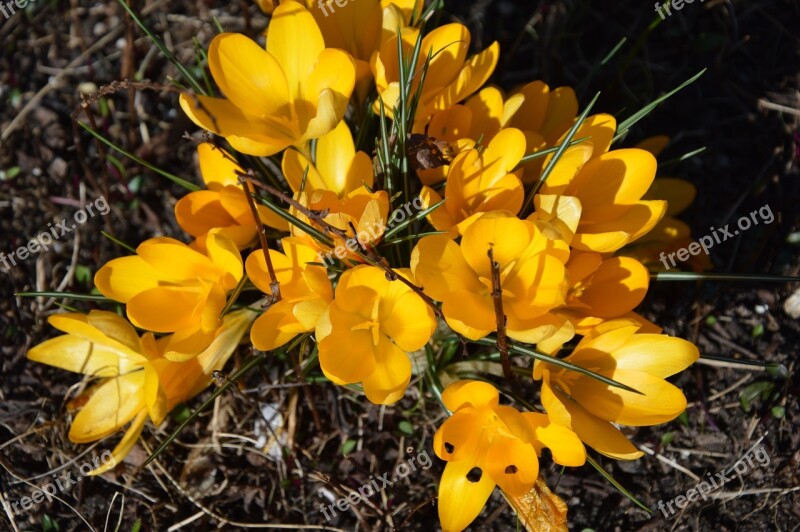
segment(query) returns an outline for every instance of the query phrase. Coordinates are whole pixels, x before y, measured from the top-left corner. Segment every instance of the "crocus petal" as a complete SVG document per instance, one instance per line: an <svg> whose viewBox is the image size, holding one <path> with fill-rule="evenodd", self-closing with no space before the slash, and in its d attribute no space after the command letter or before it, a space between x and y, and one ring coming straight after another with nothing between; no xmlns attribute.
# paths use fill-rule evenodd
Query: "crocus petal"
<svg viewBox="0 0 800 532"><path fill-rule="evenodd" d="M411 255L410 265L415 277L423 287L426 293L438 301L446 299L449 294L457 290L464 290L472 292L478 291L483 288L475 273L464 259L459 245L454 242L446 235L429 235L419 240Z"/></svg>
<svg viewBox="0 0 800 532"><path fill-rule="evenodd" d="M540 193L546 195L554 195L563 194L575 196L575 194L569 194L567 191L575 177L591 157L593 153L593 145L589 142L585 142L567 148L563 153L556 163L547 179L540 189ZM549 164L554 154L550 154L545 160L545 164Z"/></svg>
<svg viewBox="0 0 800 532"><path fill-rule="evenodd" d="M202 351L207 348L215 338L217 330L204 330L199 326L186 329L182 329L175 332L158 340L160 347L165 359L175 362L184 362L194 358Z"/></svg>
<svg viewBox="0 0 800 532"><path fill-rule="evenodd" d="M238 185L239 175L245 173L243 169L236 163L232 155L211 143L207 142L199 143L197 150L200 172L204 182L209 189L230 185Z"/></svg>
<svg viewBox="0 0 800 532"><path fill-rule="evenodd" d="M625 209L623 214L609 221L587 225L581 224L579 228L579 232L571 244L578 249L603 253L615 251L624 245L635 240L652 229L663 216L666 209L666 201L641 201Z"/></svg>
<svg viewBox="0 0 800 532"><path fill-rule="evenodd" d="M63 332L89 341L93 343L115 349L120 355L135 359L142 359L139 338L129 323L121 317L111 312L95 310L86 315L75 313L69 313L52 315L48 319L48 323Z"/></svg>
<svg viewBox="0 0 800 532"><path fill-rule="evenodd" d="M476 408L497 406L499 402L499 395L497 389L489 383L481 381L465 380L461 380L447 386L442 393L442 399L446 408L451 411L455 412L466 405L470 405Z"/></svg>
<svg viewBox="0 0 800 532"><path fill-rule="evenodd" d="M167 397L166 392L161 383L156 369L150 364L146 364L144 367L145 378L144 379L143 392L148 415L155 425L159 425L166 416L168 412L167 405Z"/></svg>
<svg viewBox="0 0 800 532"><path fill-rule="evenodd" d="M573 398L598 418L625 425L636 426L645 426L661 424L673 419L686 409L686 400L681 390L661 378L641 371L617 369L613 371L601 371L600 374L639 390L641 394L634 393L617 387L613 387L591 378L581 379L580 386L575 386L571 391Z"/></svg>
<svg viewBox="0 0 800 532"><path fill-rule="evenodd" d="M104 457L101 465L91 471L88 475L93 476L100 475L114 468L118 464L123 461L135 445L147 419L147 411L142 411L135 417L126 431L123 437L111 453L111 457L107 460Z"/></svg>
<svg viewBox="0 0 800 532"><path fill-rule="evenodd" d="M235 220L222 205L218 192L208 190L193 191L179 199L175 206L175 213L176 219L181 228L189 234L195 237L199 237L206 234L213 228L226 227L236 224Z"/></svg>
<svg viewBox="0 0 800 532"><path fill-rule="evenodd" d="M548 101L547 112L541 131L550 145L556 145L558 139L572 124L578 110L578 103L574 90L570 87L558 87L550 92Z"/></svg>
<svg viewBox="0 0 800 532"><path fill-rule="evenodd" d="M550 392L551 397L557 397L557 401L568 414L570 427L584 443L604 455L619 460L633 460L641 457L644 453L636 448L621 431L608 422L594 416L577 403L567 398L558 392ZM542 404L552 418L551 410L545 402L545 393L550 391L549 387L542 386Z"/></svg>
<svg viewBox="0 0 800 532"><path fill-rule="evenodd" d="M392 404L401 399L411 379L411 363L406 353L385 337L380 340L375 352L375 370L363 380L363 386L366 397L374 404Z"/></svg>
<svg viewBox="0 0 800 532"><path fill-rule="evenodd" d="M448 324L456 332L474 341L482 338L496 329L496 316L492 300L489 295L484 295L464 290L459 290L448 295L443 302L442 309Z"/></svg>
<svg viewBox="0 0 800 532"><path fill-rule="evenodd" d="M308 139L318 138L333 130L336 126L343 118L349 101L349 97L339 92L335 92L329 89L324 89L319 95L318 104L315 115L307 123L306 131L303 138Z"/></svg>
<svg viewBox="0 0 800 532"><path fill-rule="evenodd" d="M436 329L436 323L431 309L417 294L407 289L391 303L392 307L391 311L385 319L381 317L382 329L399 347L407 352L413 352L423 347Z"/></svg>
<svg viewBox="0 0 800 532"><path fill-rule="evenodd" d="M223 288L227 290L232 290L243 276L243 262L241 256L237 247L231 239L219 234L209 234L205 240L208 257L213 263L222 275L219 281Z"/></svg>
<svg viewBox="0 0 800 532"><path fill-rule="evenodd" d="M479 439L476 429L485 419L477 409L468 406L460 408L441 425L434 435L433 450L439 458L448 461L462 460L474 455Z"/></svg>
<svg viewBox="0 0 800 532"><path fill-rule="evenodd" d="M494 182L515 168L526 152L526 142L524 134L519 129L511 128L507 128L500 131L492 140L488 145L481 156L484 166L482 179Z"/></svg>
<svg viewBox="0 0 800 532"><path fill-rule="evenodd" d="M197 287L164 286L143 291L128 301L127 314L132 323L138 327L156 332L169 332L190 328L198 322L208 293Z"/></svg>
<svg viewBox="0 0 800 532"><path fill-rule="evenodd" d="M232 33L222 33L214 37L208 51L208 63L212 75L224 94L235 105L249 114L259 117L266 117L277 113L288 114L289 90L284 72L274 57L269 54L254 41L242 34Z"/></svg>
<svg viewBox="0 0 800 532"><path fill-rule="evenodd" d="M296 141L295 136L288 126L275 118L268 121L257 121L243 114L241 110L230 101L226 99L208 97L200 95L191 95L181 94L179 101L181 107L188 117L198 126L226 138L236 150L255 156L268 156L279 152Z"/></svg>
<svg viewBox="0 0 800 532"><path fill-rule="evenodd" d="M144 371L139 371L107 380L91 391L92 395L74 419L69 432L69 440L75 443L86 443L98 440L113 433L130 421L140 411L145 407L142 391L144 384Z"/></svg>
<svg viewBox="0 0 800 532"><path fill-rule="evenodd" d="M152 267L139 256L128 256L111 260L102 266L95 275L94 283L101 294L114 300L126 303L138 293L158 286L158 281L161 276L160 272Z"/></svg>
<svg viewBox="0 0 800 532"><path fill-rule="evenodd" d="M457 199L451 198L445 201L445 204L440 206L434 211L427 215L427 218L433 227L439 231L449 231L460 221L453 216L448 208L448 203L454 203ZM424 209L430 208L442 201L443 198L433 189L425 185L420 193Z"/></svg>
<svg viewBox="0 0 800 532"><path fill-rule="evenodd" d="M586 163L567 189L564 194L580 196L584 211L602 213L603 209L616 204L629 204L640 200L652 183L656 172L656 158L644 150L628 149L620 149L603 154ZM581 190L589 190L592 192L581 195L574 193ZM601 218L601 213L594 215Z"/></svg>
<svg viewBox="0 0 800 532"><path fill-rule="evenodd" d="M535 448L529 443L525 443L516 438L500 437L495 437L488 449L486 457L486 472L504 492L512 496L519 496L530 490L538 477L539 467L538 459Z"/></svg>
<svg viewBox="0 0 800 532"><path fill-rule="evenodd" d="M582 206L579 199L571 196L557 195L547 195L537 194L534 198L535 212L527 219L537 221L537 226L547 238L553 240L560 239L569 245L577 231L582 210Z"/></svg>
<svg viewBox="0 0 800 532"><path fill-rule="evenodd" d="M322 177L316 168L308 159L305 155L294 149L288 149L283 153L282 164L282 171L290 187L295 193L300 192L303 182L303 178L305 174L305 186L304 191L311 192L315 190L325 188L325 183Z"/></svg>
<svg viewBox="0 0 800 532"><path fill-rule="evenodd" d="M425 58L429 50L433 54L425 83L432 87L443 87L451 81L456 78L466 58L470 40L470 33L464 25L456 23L450 23L436 28L423 38L421 45L421 59ZM458 103L454 101L450 103Z"/></svg>
<svg viewBox="0 0 800 532"><path fill-rule="evenodd" d="M329 301L322 298L316 298L308 300L301 301L293 305L292 313L299 324L305 332L313 331L316 324L323 313L328 307Z"/></svg>
<svg viewBox="0 0 800 532"><path fill-rule="evenodd" d="M220 370L226 363L238 346L243 336L258 314L249 309L245 308L228 313L224 316L222 325L219 332L208 347L199 354L195 360L203 374L209 376L215 370ZM188 390L192 397L207 385L201 382L202 388L195 390Z"/></svg>
<svg viewBox="0 0 800 532"><path fill-rule="evenodd" d="M270 351L287 343L303 329L293 314L293 306L290 302L283 300L271 306L264 314L257 318L252 327L250 336L254 347L262 351Z"/></svg>
<svg viewBox="0 0 800 532"><path fill-rule="evenodd" d="M670 142L670 137L666 135L657 135L645 139L637 144L634 148L642 149L651 153L657 158Z"/></svg>
<svg viewBox="0 0 800 532"><path fill-rule="evenodd" d="M580 301L589 306L586 313L603 318L610 318L620 316L631 310L640 304L646 294L649 283L649 272L641 263L634 259L626 257L612 257L602 262L594 273L590 282L580 296Z"/></svg>
<svg viewBox="0 0 800 532"><path fill-rule="evenodd" d="M184 280L200 278L209 280L216 278L218 274L209 258L203 254L190 248L180 241L169 238L148 239L137 247L137 255L159 272L159 277L165 280L179 282Z"/></svg>
<svg viewBox="0 0 800 532"><path fill-rule="evenodd" d="M437 139L451 142L470 136L471 126L473 119L473 112L467 107L463 105L454 105L446 109L434 113L429 124L427 134ZM479 102L474 105L481 105ZM499 124L495 130L499 129Z"/></svg>
<svg viewBox="0 0 800 532"><path fill-rule="evenodd" d="M438 495L438 512L443 532L459 532L467 527L480 513L496 485L490 475L485 472L476 461L467 458L462 460L448 462L445 467L440 481Z"/></svg>
<svg viewBox="0 0 800 532"><path fill-rule="evenodd" d="M578 139L589 137L588 141L593 145L593 156L596 157L607 152L610 146L616 132L616 121L613 116L606 114L598 114L587 117L576 132L573 138ZM564 140L564 135L557 143L561 144Z"/></svg>
<svg viewBox="0 0 800 532"><path fill-rule="evenodd" d="M462 239L461 248L464 258L474 272L487 279L491 279L491 268L488 252L491 247L493 251L494 260L499 263L501 269L508 265L522 254L535 235L535 229L532 223L518 219L512 216L494 217L485 216L468 227ZM508 237L514 235L513 239Z"/></svg>
<svg viewBox="0 0 800 532"><path fill-rule="evenodd" d="M502 423L498 425L497 433L503 436L517 439L525 443L532 443L535 434L530 425L516 408L505 405L499 405L492 407L493 413L497 416Z"/></svg>
<svg viewBox="0 0 800 532"><path fill-rule="evenodd" d="M292 0L285 0L273 12L267 34L266 51L276 59L284 73L286 81L293 99L303 98L302 85L311 73L321 52L325 49L325 44L318 26L310 12L302 5Z"/></svg>
<svg viewBox="0 0 800 532"><path fill-rule="evenodd" d="M539 447L546 447L550 449L554 461L558 464L573 467L578 467L584 464L586 460L585 447L576 434L568 428L551 422L550 418L546 414L526 412L521 414L535 431L535 446L538 442Z"/></svg>
<svg viewBox="0 0 800 532"><path fill-rule="evenodd" d="M119 350L92 342L72 335L66 334L47 340L28 350L27 359L70 371L98 377L112 377L129 372L136 367L135 362L126 356L122 356Z"/></svg>
<svg viewBox="0 0 800 532"><path fill-rule="evenodd" d="M479 89L491 76L495 69L499 59L500 51L499 44L495 41L486 49L467 60L457 77L443 92L438 95L434 103L434 108L438 110L444 109L462 100Z"/></svg>
<svg viewBox="0 0 800 532"><path fill-rule="evenodd" d="M544 123L548 107L550 89L544 82L537 80L525 85L517 92L508 98L504 107L504 117L506 121L510 120L510 125L524 130L541 131ZM577 112L577 100L575 107Z"/></svg>
<svg viewBox="0 0 800 532"><path fill-rule="evenodd" d="M360 317L344 313L337 308L338 298L320 318L317 327L320 366L327 378L338 384L347 384L361 382L375 371L376 366L373 342L370 334L366 331L355 331L361 334L355 334L352 328L362 323ZM331 331L321 339L319 338L321 329Z"/></svg>
<svg viewBox="0 0 800 532"><path fill-rule="evenodd" d="M503 93L495 87L485 87L466 101L465 106L471 113L471 124L470 128L473 138L477 138L481 132L486 138L491 140L501 128L507 126L503 116L504 110Z"/></svg>
<svg viewBox="0 0 800 532"><path fill-rule="evenodd" d="M345 122L341 121L338 126L318 140L316 150L316 166L324 181L324 188L334 191L337 195L342 196L347 190L347 181L350 163L355 156L355 146L349 128Z"/></svg>
<svg viewBox="0 0 800 532"><path fill-rule="evenodd" d="M665 378L684 370L699 358L699 351L695 345L683 339L670 337L658 334L637 334L610 353L617 369L644 371L656 377Z"/></svg>
<svg viewBox="0 0 800 532"><path fill-rule="evenodd" d="M689 182L681 179L671 178L656 178L646 193L642 198L646 200L666 200L668 204L666 216L673 216L683 211L691 205L695 198L697 193L696 188Z"/></svg>

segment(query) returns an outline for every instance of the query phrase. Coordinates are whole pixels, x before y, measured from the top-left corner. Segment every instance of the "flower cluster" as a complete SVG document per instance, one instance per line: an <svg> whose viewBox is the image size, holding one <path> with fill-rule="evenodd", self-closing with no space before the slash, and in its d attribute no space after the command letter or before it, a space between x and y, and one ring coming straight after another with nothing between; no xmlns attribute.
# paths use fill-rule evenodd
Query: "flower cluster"
<svg viewBox="0 0 800 532"><path fill-rule="evenodd" d="M172 406L195 395L209 383L211 372L222 367L248 330L251 343L260 352L284 349L301 334L313 339L315 353L302 373L316 369L336 386L359 386L370 402L387 406L403 399L415 373L438 387L444 406L451 415L436 432L433 451L447 463L439 488L439 513L444 530L460 531L476 518L496 485L512 499L533 490L539 476L539 457L546 446L554 463L578 467L586 462L586 446L615 459L632 459L642 455L618 427L661 424L679 415L687 403L681 391L664 379L693 364L699 353L690 342L662 334L658 327L635 312L649 287L649 242L688 235L673 215L685 206L679 184L656 180L655 148L611 148L618 128L614 118L602 113L579 119L575 91L534 80L509 94L487 84L501 54L497 42L471 56L469 30L457 22L427 30L431 13L419 1L367 0L325 14L310 1L258 2L271 17L264 46L240 34L219 33L208 47L208 67L221 95L183 93L179 106L207 134L196 149L205 189L190 192L175 204L175 216L189 243L161 236L144 241L133 254L106 262L96 273L95 284L102 296L125 306L126 319L106 311L52 316L49 322L65 334L31 349L28 358L100 379L83 397L69 436L75 442L95 441L131 424L114 453L119 462L133 446L147 418L158 425ZM472 343L467 356L501 363L505 378L494 383L462 378L443 352L454 340ZM500 401L500 393L519 380L523 372L526 411ZM395 206L419 202L422 208L389 230L386 219ZM318 258L349 243L347 253L322 264ZM523 352L536 355L532 367L510 358ZM541 410L529 410L540 392Z"/></svg>

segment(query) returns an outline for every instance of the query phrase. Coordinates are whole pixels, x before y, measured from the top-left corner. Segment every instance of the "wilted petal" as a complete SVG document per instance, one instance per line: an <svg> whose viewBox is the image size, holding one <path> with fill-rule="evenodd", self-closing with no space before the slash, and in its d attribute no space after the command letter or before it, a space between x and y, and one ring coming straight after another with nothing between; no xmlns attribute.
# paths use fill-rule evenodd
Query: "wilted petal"
<svg viewBox="0 0 800 532"><path fill-rule="evenodd" d="M69 432L69 439L75 443L86 443L95 441L111 434L118 430L127 423L145 407L143 392L145 376L144 371L139 371L107 380L90 391L92 395L74 419Z"/></svg>

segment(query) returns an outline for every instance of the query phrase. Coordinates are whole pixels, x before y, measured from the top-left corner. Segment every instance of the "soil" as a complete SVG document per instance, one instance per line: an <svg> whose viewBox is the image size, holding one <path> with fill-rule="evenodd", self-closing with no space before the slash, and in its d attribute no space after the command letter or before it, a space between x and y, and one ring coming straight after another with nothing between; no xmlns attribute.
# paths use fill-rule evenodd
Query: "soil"
<svg viewBox="0 0 800 532"><path fill-rule="evenodd" d="M171 212L183 189L118 153L111 153L77 125L80 120L150 164L199 183L193 142L183 136L197 131L178 109L176 91L163 88L179 74L116 2L37 1L0 22L0 250L7 255L63 219L71 223L79 206L103 197L111 207L53 241L53 247L0 272L0 495L10 504L31 495L35 486L71 470L81 480L58 494L65 502L45 501L20 514L0 513L0 530L128 530L241 529L257 524L330 526L341 530L432 529L438 526L434 496L443 465L431 452L432 436L444 416L428 392L421 398L413 386L401 403L383 409L325 383L309 386L320 425L291 372L291 361L272 358L190 423L150 469L138 470L143 460L211 390L176 411L160 429L149 426L124 464L96 479L81 478L78 467L107 448L73 444L66 438L71 418L67 403L81 383L76 375L25 360L26 349L56 334L45 319L62 308L98 309L93 302L14 295L26 291L90 292L92 276L101 263L126 253L100 231L132 244L160 234L184 239ZM460 20L470 28L475 51L498 39L503 55L492 82L506 89L534 79L576 87L583 107L598 90L602 94L594 109L625 117L705 68L704 75L637 124L621 144L629 147L650 136L664 134L671 137L659 175L685 178L697 186L697 200L680 216L698 238L767 206L775 221L757 224L711 249L715 272L800 276L800 128L800 2L786 0L688 2L662 21L650 3L624 2L480 0L476 2L447 1L442 22ZM797 358L800 335L799 283L764 281L654 281L640 312L672 334L694 341L706 358L672 381L686 393L687 413L669 424L630 431L631 438L649 454L634 463L598 459L606 471L654 512L646 513L588 465L574 470L542 466L548 483L568 504L571 530L797 530L800 526L800 376ZM193 39L206 46L215 33L214 16L225 29L257 37L268 24L264 14L245 0L220 4L177 1L131 2L134 9L186 65L194 61ZM356 489L414 455L424 465L368 502L326 520L319 507L339 497L341 484ZM712 496L677 507L672 500L732 467L750 452L751 462ZM497 490L472 530L516 530L516 521ZM280 411L285 423L270 454L257 451L251 440L269 436L258 412L267 404ZM80 105L90 92L121 80L139 80L110 87L102 100ZM231 372L249 355L243 347L229 366ZM676 160L704 146L706 151L684 160ZM678 511L659 510L659 500ZM622 48L606 58L624 37Z"/></svg>

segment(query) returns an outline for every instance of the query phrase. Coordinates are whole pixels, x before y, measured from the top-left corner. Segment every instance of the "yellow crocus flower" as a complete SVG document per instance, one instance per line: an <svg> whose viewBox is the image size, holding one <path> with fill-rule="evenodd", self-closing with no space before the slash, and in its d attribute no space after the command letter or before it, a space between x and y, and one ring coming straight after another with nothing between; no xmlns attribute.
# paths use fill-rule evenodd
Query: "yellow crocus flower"
<svg viewBox="0 0 800 532"><path fill-rule="evenodd" d="M492 277L490 260L487 254L490 248L499 267L503 309L507 319L506 331L509 337L523 342L539 344L540 348L549 351L556 346L546 343L550 339L562 343L572 337L566 318L554 315L550 311L564 304L567 291L566 271L564 265L570 255L566 243L547 239L532 222L518 219L509 213L491 212L479 218L467 228L459 245L446 235L431 235L422 238L412 252L411 267L416 279L433 299L442 302L442 310L449 326L457 332L472 340L477 340L498 329L492 294ZM566 326L570 331L562 330Z"/></svg>
<svg viewBox="0 0 800 532"><path fill-rule="evenodd" d="M320 366L325 376L339 386L361 382L367 399L376 404L393 404L403 396L410 381L412 366L408 354L421 349L428 341L436 328L436 321L432 310L421 297L400 281L388 281L383 270L362 264L343 273L336 288L334 300L321 317L316 327ZM399 274L410 277L410 272L400 270Z"/></svg>
<svg viewBox="0 0 800 532"><path fill-rule="evenodd" d="M206 236L204 246L205 254L179 241L167 237L152 238L140 244L135 255L113 259L100 268L94 278L95 286L104 296L125 303L128 319L137 327L158 333L174 333L166 357L180 360L207 347L217 332L228 293L234 289L243 275L243 265L240 253L233 241L223 235L211 233Z"/></svg>
<svg viewBox="0 0 800 532"><path fill-rule="evenodd" d="M266 40L266 50L242 34L222 33L214 38L208 52L209 67L214 79L226 98L182 94L180 98L181 107L190 119L200 127L226 138L235 149L244 153L260 156L272 155L292 145L299 145L328 133L343 119L355 82L355 66L352 57L342 50L326 48L322 34L312 14L302 5L292 0L284 0L274 10Z"/></svg>
<svg viewBox="0 0 800 532"><path fill-rule="evenodd" d="M200 171L207 190L194 191L181 198L175 205L176 220L183 230L195 238L199 248L203 249L206 235L213 232L224 235L233 240L239 249L243 249L253 243L257 236L258 227L254 219L243 189L239 182L239 176L245 173L232 159L231 155L210 143L202 143L197 146ZM288 222L264 206L256 205L260 220L263 224L281 231L288 231L289 227Z"/></svg>
<svg viewBox="0 0 800 532"><path fill-rule="evenodd" d="M285 344L298 334L313 331L319 317L325 310L333 298L331 283L323 266L309 264L319 261L316 248L311 246L301 238L287 237L281 240L283 253L270 249L268 251L277 280L280 284L281 300L273 304L256 320L251 331L251 340L256 348L263 351L269 351ZM259 249L251 253L246 262L246 271L251 281L266 294L271 295L271 281L263 250Z"/></svg>
<svg viewBox="0 0 800 532"><path fill-rule="evenodd" d="M463 24L451 23L434 29L422 39L419 60L420 67L431 53L432 57L423 88L421 98L415 119L414 131L421 132L433 112L443 110L461 101L479 89L493 73L499 57L499 44L495 42L482 52L467 58L471 35ZM379 100L382 100L387 116L393 116L392 109L400 102L400 72L397 40L401 38L404 58L410 61L420 30L413 27L404 27L400 32L382 43L379 50L372 56L371 67L376 83L379 95L373 106L373 111L378 113L380 109ZM419 67L413 78L410 95L415 93L422 77Z"/></svg>
<svg viewBox="0 0 800 532"><path fill-rule="evenodd" d="M69 439L76 443L89 443L111 435L130 423L122 439L112 451L113 458L91 472L93 476L103 473L122 461L134 446L148 417L156 427L161 424L169 411L177 405L193 397L209 385L213 371L221 369L234 351L256 314L244 308L226 315L216 337L204 351L184 362L174 362L163 357L164 350L169 343L169 337L156 340L150 331L140 338L129 322L114 313L103 311L92 311L87 315L76 313L53 315L48 320L50 324L66 334L48 340L30 349L27 355L30 360L103 379L73 402L82 405L69 430Z"/></svg>
<svg viewBox="0 0 800 532"><path fill-rule="evenodd" d="M499 132L482 152L472 149L459 153L447 170L444 204L427 217L436 230L450 232L452 236L462 234L471 223L481 214L492 211L506 211L516 214L522 206L524 197L523 185L518 176L522 172L512 173L525 153L525 137L519 129L509 128ZM424 208L429 208L443 199L432 187L424 186L420 195L423 201Z"/></svg>
<svg viewBox="0 0 800 532"><path fill-rule="evenodd" d="M442 529L446 532L459 532L465 528L479 515L496 485L509 497L518 497L529 491L535 484L539 471L539 457L544 447L548 447L555 462L567 466L579 466L585 463L585 448L576 434L567 428L551 422L546 414L527 412L521 413L513 407L499 404L499 395L495 387L486 382L463 380L450 384L442 393L442 399L447 409L454 412L434 434L434 452L442 459L447 461L439 486L438 508Z"/></svg>
<svg viewBox="0 0 800 532"><path fill-rule="evenodd" d="M614 424L634 426L657 425L672 420L685 410L686 400L681 390L664 379L685 369L700 357L697 347L685 340L664 335L638 333L642 325L630 320L612 320L599 325L585 336L565 361L578 365L633 388L642 393L639 394L606 384L586 375L538 361L534 364L534 378L542 380L541 401L550 418L556 423L571 428L586 445L609 457L622 460L635 459L643 455Z"/></svg>

